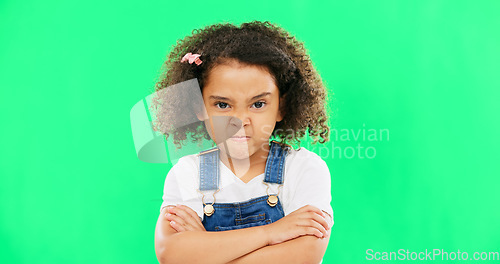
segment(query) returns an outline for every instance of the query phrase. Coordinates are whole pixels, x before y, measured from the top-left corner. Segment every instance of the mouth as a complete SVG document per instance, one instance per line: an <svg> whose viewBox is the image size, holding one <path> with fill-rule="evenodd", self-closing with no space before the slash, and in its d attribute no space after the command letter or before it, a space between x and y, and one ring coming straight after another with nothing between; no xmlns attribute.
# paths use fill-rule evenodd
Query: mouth
<svg viewBox="0 0 500 264"><path fill-rule="evenodd" d="M234 136L230 138L232 139L231 140L235 142L246 142L251 138L248 136Z"/></svg>

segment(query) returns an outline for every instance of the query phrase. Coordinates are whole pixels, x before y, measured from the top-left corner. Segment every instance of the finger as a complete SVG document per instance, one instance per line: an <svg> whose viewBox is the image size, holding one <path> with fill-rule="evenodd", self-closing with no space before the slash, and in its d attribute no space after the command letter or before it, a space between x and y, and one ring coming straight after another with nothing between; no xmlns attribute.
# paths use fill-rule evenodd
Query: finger
<svg viewBox="0 0 500 264"><path fill-rule="evenodd" d="M184 208L179 206L178 206L174 208L170 208L169 211L174 214L183 219L184 226L190 225L194 227L199 226L197 219L192 217L192 216L184 209L189 207L184 206Z"/></svg>
<svg viewBox="0 0 500 264"><path fill-rule="evenodd" d="M180 207L176 207L169 210L171 213L175 214L180 217L184 220L184 227L188 227L189 230L205 230L205 229L199 218L195 212L195 217L194 217L190 214L189 214L187 210L193 210L186 206L184 206L184 208Z"/></svg>
<svg viewBox="0 0 500 264"><path fill-rule="evenodd" d="M184 220L180 217L174 214L167 213L166 215L166 219L171 222L175 222L177 229L175 230L180 230L185 231L187 228L187 226Z"/></svg>
<svg viewBox="0 0 500 264"><path fill-rule="evenodd" d="M174 214L170 214L166 219L174 223L177 228L178 226L177 230L182 231L192 231L199 230L199 227L191 225L192 224L188 223L182 218Z"/></svg>
<svg viewBox="0 0 500 264"><path fill-rule="evenodd" d="M328 226L329 228L327 229L331 229L333 225L333 220L330 214L322 210L325 217L326 222L327 220Z"/></svg>
<svg viewBox="0 0 500 264"><path fill-rule="evenodd" d="M300 219L311 219L319 223L324 229L329 230L330 228L330 227L326 219L322 216L314 212L304 212L296 216Z"/></svg>
<svg viewBox="0 0 500 264"><path fill-rule="evenodd" d="M183 205L178 205L177 207L182 209L188 213L192 218L196 220L197 221L195 221L197 225L204 228L204 227L199 216L198 215L194 210L187 206Z"/></svg>
<svg viewBox="0 0 500 264"><path fill-rule="evenodd" d="M321 236L326 236L328 232L327 231L324 226L323 226L319 223L313 219L309 218L310 219L303 219L296 225L308 227L312 227L320 231L321 232Z"/></svg>
<svg viewBox="0 0 500 264"><path fill-rule="evenodd" d="M163 207L161 211L164 215L167 213L168 213L168 209L171 208L176 207L173 205L170 205Z"/></svg>
<svg viewBox="0 0 500 264"><path fill-rule="evenodd" d="M178 205L177 208L180 208L187 212L192 217L196 219L196 218L200 219L199 218L197 214L194 210L187 206L183 205Z"/></svg>
<svg viewBox="0 0 500 264"><path fill-rule="evenodd" d="M316 228L308 226L302 226L302 232L307 235L313 235L319 238L320 238L324 237L323 233Z"/></svg>
<svg viewBox="0 0 500 264"><path fill-rule="evenodd" d="M320 215L325 215L322 213L324 212L320 210L320 209L315 206L309 205L307 205L303 207L305 211L312 212L314 212Z"/></svg>
<svg viewBox="0 0 500 264"><path fill-rule="evenodd" d="M330 229L330 227L327 221L324 216L320 215L319 215L316 213L311 213L310 211L310 214L311 218L312 218L323 226L326 230Z"/></svg>
<svg viewBox="0 0 500 264"><path fill-rule="evenodd" d="M181 232L186 231L185 228L180 225L176 222L175 221L171 221L169 222L171 227L175 229L177 232Z"/></svg>
<svg viewBox="0 0 500 264"><path fill-rule="evenodd" d="M182 205L178 205L178 207L186 212L186 213L190 215L193 221L189 220L190 224L192 224L195 226L193 227L197 227L200 229L205 230L205 229L200 218L196 212L194 210L187 206Z"/></svg>
<svg viewBox="0 0 500 264"><path fill-rule="evenodd" d="M316 207L311 205L305 205L293 212L294 213L312 212L315 212L321 215L322 215L322 211Z"/></svg>

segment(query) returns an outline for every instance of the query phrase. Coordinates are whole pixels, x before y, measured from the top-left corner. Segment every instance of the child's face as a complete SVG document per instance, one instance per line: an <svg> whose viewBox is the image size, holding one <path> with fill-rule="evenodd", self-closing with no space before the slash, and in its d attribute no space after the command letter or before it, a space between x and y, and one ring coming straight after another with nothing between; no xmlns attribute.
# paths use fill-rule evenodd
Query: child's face
<svg viewBox="0 0 500 264"><path fill-rule="evenodd" d="M218 145L225 142L231 157L237 159L244 159L266 150L270 136L277 122L283 119L280 109L280 102L279 91L271 74L263 68L257 66L241 64L237 62L218 65L211 71L203 90L203 99L209 117L212 122L206 122L207 130ZM230 134L222 140L217 140L217 134ZM216 122L218 116L223 116L226 122Z"/></svg>

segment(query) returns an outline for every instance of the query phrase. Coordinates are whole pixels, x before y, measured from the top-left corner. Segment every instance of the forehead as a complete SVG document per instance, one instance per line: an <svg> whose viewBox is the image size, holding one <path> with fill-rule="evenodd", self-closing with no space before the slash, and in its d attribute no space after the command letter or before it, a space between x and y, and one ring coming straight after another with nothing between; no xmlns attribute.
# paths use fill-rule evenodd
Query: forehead
<svg viewBox="0 0 500 264"><path fill-rule="evenodd" d="M266 92L277 95L279 92L274 77L268 72L266 68L253 65L247 65L234 62L236 63L222 64L218 65L212 69L208 76L208 78L203 90L203 96L218 95L228 97L242 97L247 98Z"/></svg>

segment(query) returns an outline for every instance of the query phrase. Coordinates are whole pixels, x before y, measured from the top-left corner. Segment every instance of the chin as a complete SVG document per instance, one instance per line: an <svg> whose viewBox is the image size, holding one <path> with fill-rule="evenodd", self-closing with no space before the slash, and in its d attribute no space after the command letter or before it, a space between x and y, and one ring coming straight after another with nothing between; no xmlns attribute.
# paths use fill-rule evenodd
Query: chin
<svg viewBox="0 0 500 264"><path fill-rule="evenodd" d="M241 143L227 142L227 155L233 159L241 160L250 158L250 153L248 144L244 143Z"/></svg>

